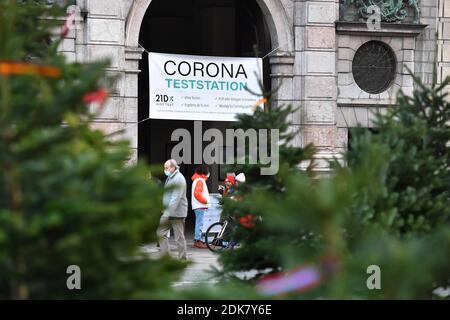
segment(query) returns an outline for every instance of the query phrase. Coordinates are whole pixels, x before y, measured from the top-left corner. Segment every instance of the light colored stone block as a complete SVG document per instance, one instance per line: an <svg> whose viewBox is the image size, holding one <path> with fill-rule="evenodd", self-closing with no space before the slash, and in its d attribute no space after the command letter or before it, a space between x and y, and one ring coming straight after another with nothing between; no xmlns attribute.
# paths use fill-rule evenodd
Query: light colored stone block
<svg viewBox="0 0 450 320"><path fill-rule="evenodd" d="M120 120L124 122L137 122L138 118L138 102L136 98L123 98L124 103L123 104L120 108Z"/></svg>
<svg viewBox="0 0 450 320"><path fill-rule="evenodd" d="M360 91L358 97L358 99L377 99L378 97L378 96L371 94L370 94L367 92L359 88L359 85L358 87Z"/></svg>
<svg viewBox="0 0 450 320"><path fill-rule="evenodd" d="M303 147L303 138L301 134L297 134L292 141L291 140L289 144L291 147L295 147L298 148ZM288 127L288 131L289 133L293 133L295 132L300 133L301 127L298 125L291 125Z"/></svg>
<svg viewBox="0 0 450 320"><path fill-rule="evenodd" d="M348 129L346 128L337 128L336 135L336 140L335 147L344 149L348 148Z"/></svg>
<svg viewBox="0 0 450 320"><path fill-rule="evenodd" d="M415 49L415 38L411 37L405 37L403 40L403 49Z"/></svg>
<svg viewBox="0 0 450 320"><path fill-rule="evenodd" d="M75 52L75 41L72 39L64 39L60 44L58 51L69 52Z"/></svg>
<svg viewBox="0 0 450 320"><path fill-rule="evenodd" d="M334 28L326 27L307 27L307 43L309 48L316 48L333 49L335 46L335 40L336 36Z"/></svg>
<svg viewBox="0 0 450 320"><path fill-rule="evenodd" d="M402 82L402 73L400 72L401 68L397 73L395 78L394 83L400 86L401 86Z"/></svg>
<svg viewBox="0 0 450 320"><path fill-rule="evenodd" d="M360 94L362 90L353 82L352 84L345 86L340 86L339 89L339 98L345 98L354 99L359 98Z"/></svg>
<svg viewBox="0 0 450 320"><path fill-rule="evenodd" d="M305 49L305 29L302 25L302 27L295 27L294 29L295 37L294 42L295 40L295 49L296 51L300 51Z"/></svg>
<svg viewBox="0 0 450 320"><path fill-rule="evenodd" d="M308 2L307 5L307 9L308 23L312 23L329 24L334 23L336 19L336 7L335 3L329 3L323 2L325 3L315 2Z"/></svg>
<svg viewBox="0 0 450 320"><path fill-rule="evenodd" d="M281 78L275 81L276 82L276 86L278 89L273 96L274 99L290 99L292 96L292 92L293 88L292 86L293 82L293 78L291 77L284 77L286 78Z"/></svg>
<svg viewBox="0 0 450 320"><path fill-rule="evenodd" d="M120 12L121 5L122 5L121 1L115 0L88 0L88 4L87 6L90 14L94 15L115 16L119 16Z"/></svg>
<svg viewBox="0 0 450 320"><path fill-rule="evenodd" d="M356 116L356 122L357 126L364 127L368 127L368 111L366 107L354 107L354 111Z"/></svg>
<svg viewBox="0 0 450 320"><path fill-rule="evenodd" d="M352 70L352 62L348 60L339 60L338 63L338 72L346 73L350 73Z"/></svg>
<svg viewBox="0 0 450 320"><path fill-rule="evenodd" d="M390 99L390 93L389 95L390 90L389 89L379 94L381 100L382 99Z"/></svg>
<svg viewBox="0 0 450 320"><path fill-rule="evenodd" d="M338 106L336 109L336 125L338 128L341 127L347 127L347 124L344 117L343 113L341 109L343 107Z"/></svg>
<svg viewBox="0 0 450 320"><path fill-rule="evenodd" d="M394 38L390 41L389 45L394 52L396 52L402 49L403 49L403 42L401 38Z"/></svg>
<svg viewBox="0 0 450 320"><path fill-rule="evenodd" d="M353 60L354 54L355 54L355 50L348 48L339 48L338 51L338 56L339 60Z"/></svg>
<svg viewBox="0 0 450 320"><path fill-rule="evenodd" d="M334 101L305 101L304 108L303 107L304 113L304 117L305 123L318 122L322 123L327 122L334 123L335 119L335 107L336 105Z"/></svg>
<svg viewBox="0 0 450 320"><path fill-rule="evenodd" d="M449 76L450 76L450 67L443 67L442 70L442 79L444 79Z"/></svg>
<svg viewBox="0 0 450 320"><path fill-rule="evenodd" d="M413 78L411 76L405 75L402 78L402 86L405 87L413 86Z"/></svg>
<svg viewBox="0 0 450 320"><path fill-rule="evenodd" d="M338 76L338 86L346 86L351 84L354 82L353 75L350 73L339 73Z"/></svg>
<svg viewBox="0 0 450 320"><path fill-rule="evenodd" d="M295 12L295 2L291 0L280 0L282 3L284 8L284 12L285 12L290 25L294 24L293 23L294 16Z"/></svg>
<svg viewBox="0 0 450 320"><path fill-rule="evenodd" d="M123 109L123 103L121 98L115 98L111 97L106 100L106 101L103 106L99 106L96 104L92 104L88 107L92 113L97 115L95 119L108 120L119 120L119 110L122 106Z"/></svg>
<svg viewBox="0 0 450 320"><path fill-rule="evenodd" d="M124 132L122 136L123 139L128 140L131 147L133 148L137 148L138 143L138 127L136 123L127 123L124 128Z"/></svg>
<svg viewBox="0 0 450 320"><path fill-rule="evenodd" d="M337 112L340 113L341 118L342 116L343 124L339 122L338 126L351 127L356 127L357 125L357 121L356 114L354 110L354 107L339 107Z"/></svg>
<svg viewBox="0 0 450 320"><path fill-rule="evenodd" d="M450 22L446 22L442 23L442 29L443 39L450 39Z"/></svg>
<svg viewBox="0 0 450 320"><path fill-rule="evenodd" d="M450 44L444 44L442 47L442 60L445 62L450 62ZM450 4L450 1L449 2Z"/></svg>
<svg viewBox="0 0 450 320"><path fill-rule="evenodd" d="M119 64L119 57L120 59L119 53L120 47L109 46L105 45L89 45L88 47L89 61L93 61L108 60L110 61L110 67L113 68L118 68Z"/></svg>
<svg viewBox="0 0 450 320"><path fill-rule="evenodd" d="M304 76L294 76L293 79L293 99L299 101L304 100Z"/></svg>
<svg viewBox="0 0 450 320"><path fill-rule="evenodd" d="M450 18L450 1L446 0L445 2L444 0L444 9L443 16L447 18Z"/></svg>
<svg viewBox="0 0 450 320"><path fill-rule="evenodd" d="M342 48L352 48L354 45L354 37L353 37L349 35L343 34L345 35L339 35L338 38L339 47Z"/></svg>
<svg viewBox="0 0 450 320"><path fill-rule="evenodd" d="M124 33L123 32L123 21L119 20L103 19L88 19L88 27L89 41L98 42L119 43L123 42Z"/></svg>
<svg viewBox="0 0 450 320"><path fill-rule="evenodd" d="M336 95L336 77L324 77L326 76L321 77L315 76L317 77L306 77L305 79L306 83L305 88L306 86L306 97L309 98L335 99Z"/></svg>
<svg viewBox="0 0 450 320"><path fill-rule="evenodd" d="M334 126L308 125L303 127L302 131L304 135L304 141L305 145L311 143L318 147L334 147L336 131L336 127Z"/></svg>
<svg viewBox="0 0 450 320"><path fill-rule="evenodd" d="M297 75L305 75L307 71L306 70L306 51L295 52L294 74Z"/></svg>
<svg viewBox="0 0 450 320"><path fill-rule="evenodd" d="M306 2L302 2L296 1L294 3L294 11L295 9L294 16L294 25L297 26L303 26L305 25L307 21L306 14L304 14L306 11Z"/></svg>
<svg viewBox="0 0 450 320"><path fill-rule="evenodd" d="M131 74L127 73L122 77L124 84L123 83L124 88L123 93L126 97L138 97L138 76L137 78L135 74Z"/></svg>
<svg viewBox="0 0 450 320"><path fill-rule="evenodd" d="M306 59L306 63L307 73L331 74L335 74L335 61L336 57L334 52L321 52L311 51L305 53Z"/></svg>
<svg viewBox="0 0 450 320"><path fill-rule="evenodd" d="M293 107L294 111L295 112L292 112L288 118L288 121L293 125L301 125L302 123L302 114L304 107L303 105L302 105L297 101L291 103Z"/></svg>
<svg viewBox="0 0 450 320"><path fill-rule="evenodd" d="M403 50L403 62L410 62L414 61L414 51L412 50Z"/></svg>

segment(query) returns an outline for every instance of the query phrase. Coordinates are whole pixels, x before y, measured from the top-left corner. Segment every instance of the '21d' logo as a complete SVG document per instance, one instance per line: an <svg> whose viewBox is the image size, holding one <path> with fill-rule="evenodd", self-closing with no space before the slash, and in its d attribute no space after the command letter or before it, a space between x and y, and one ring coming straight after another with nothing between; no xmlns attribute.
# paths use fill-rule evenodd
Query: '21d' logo
<svg viewBox="0 0 450 320"><path fill-rule="evenodd" d="M156 102L173 102L173 96L163 95L161 95L157 94L156 97Z"/></svg>

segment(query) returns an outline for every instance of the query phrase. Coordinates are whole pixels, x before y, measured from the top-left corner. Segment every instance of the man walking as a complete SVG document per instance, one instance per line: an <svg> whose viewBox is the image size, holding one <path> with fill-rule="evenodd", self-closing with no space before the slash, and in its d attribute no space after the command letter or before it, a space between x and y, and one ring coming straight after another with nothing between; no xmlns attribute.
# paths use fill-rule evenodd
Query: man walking
<svg viewBox="0 0 450 320"><path fill-rule="evenodd" d="M170 159L165 162L164 167L164 172L167 177L165 184L166 189L163 197L164 211L161 217L159 226L157 230L161 251L163 253L169 253L169 243L167 235L171 227L173 228L175 241L177 245L179 259L186 260L186 242L184 234L185 221L186 215L187 217L188 206L186 194L186 182L185 178L179 170L179 167L174 159Z"/></svg>
<svg viewBox="0 0 450 320"><path fill-rule="evenodd" d="M194 246L198 248L207 248L206 244L202 240L203 225L204 221L204 216L208 209L209 208L210 200L208 189L206 181L209 177L209 170L208 166L204 165L200 165L195 169L195 173L192 177L192 191L191 200L192 208L195 214L195 227L194 242Z"/></svg>

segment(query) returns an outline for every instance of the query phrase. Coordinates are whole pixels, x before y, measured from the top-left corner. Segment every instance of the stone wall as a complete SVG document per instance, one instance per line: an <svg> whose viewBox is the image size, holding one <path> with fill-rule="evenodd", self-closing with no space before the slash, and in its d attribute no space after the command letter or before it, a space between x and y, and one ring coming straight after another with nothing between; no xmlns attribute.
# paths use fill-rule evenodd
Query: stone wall
<svg viewBox="0 0 450 320"><path fill-rule="evenodd" d="M125 25L132 0L115 1L105 0L77 0L77 4L81 10L82 20L78 27L72 30L62 44L60 49L68 57L69 61L76 61L85 62L109 59L110 65L106 72L117 79L115 86L110 93L110 97L103 109L92 125L93 128L99 129L107 133L121 132L116 138L122 137L129 140L133 156L131 160L135 160L137 155L137 86L138 62L141 58L142 50L127 50L125 46Z"/></svg>
<svg viewBox="0 0 450 320"><path fill-rule="evenodd" d="M267 57L270 61L273 86L281 86L274 98L276 104L292 104L300 109L291 116L293 130L301 129L301 133L293 144L300 146L313 142L319 149L319 159L328 159L347 147L347 127L359 126L372 127L373 112L385 110L386 106L394 102L396 93L400 88L407 92L412 92L412 81L403 68L403 63L430 84L434 53L434 35L436 28L440 31L439 50L439 79L450 74L450 0L421 0L422 17L420 22L428 25L424 31L414 28L390 31L387 35L355 30L349 32L335 24L339 17L339 0L255 0L259 4L268 23L274 51ZM137 125L138 91L137 87L139 64L143 51L137 42L141 21L151 0L76 0L82 11L82 20L78 29L72 31L62 44L60 50L66 54L70 61L91 61L107 58L112 62L107 72L118 77L118 81L103 112L92 125L108 133L123 129L125 138L129 138L135 161L137 150ZM354 83L351 71L351 63L354 53L363 42L373 39L380 40L390 45L395 52L399 64L394 86L385 92L377 95L369 95L358 88ZM322 160L320 169L327 170L327 163Z"/></svg>
<svg viewBox="0 0 450 320"><path fill-rule="evenodd" d="M338 2L333 0L314 1L296 0L294 10L295 54L294 77L294 99L300 107L300 112L293 115L293 123L301 126L301 145L312 143L319 149L319 159L327 159L335 155L336 136L336 98L337 94L336 81L337 74L336 65L336 42L335 21L338 16ZM327 162L319 161L319 169L328 170Z"/></svg>
<svg viewBox="0 0 450 320"><path fill-rule="evenodd" d="M339 30L337 66L338 70L338 92L337 101L338 105L336 121L340 138L339 142L343 143L336 146L342 150L346 148L345 139L345 128L358 127L373 127L373 121L377 112L384 112L389 105L395 104L397 94L400 89L407 94L411 94L413 90L413 80L407 71L406 67L413 71L415 67L414 61L415 49L415 34L419 31L415 30L400 30L391 31L391 35L384 35L383 33L363 31L359 33L350 33L345 29ZM384 92L377 94L370 94L360 89L353 79L352 68L352 61L355 53L362 44L372 40L376 40L388 44L395 54L397 62L397 67L395 79L393 85Z"/></svg>
<svg viewBox="0 0 450 320"><path fill-rule="evenodd" d="M419 76L425 84L432 84L432 76L436 50L436 37L438 14L438 2L445 2L442 0L421 0L420 3L421 16L420 23L428 25L425 29L416 39L416 47L415 62L416 66L415 70L415 74Z"/></svg>
<svg viewBox="0 0 450 320"><path fill-rule="evenodd" d="M439 33L438 48L438 82L442 82L445 78L445 77L450 76L450 0L439 0L438 5L439 12L439 16L437 20L437 24ZM450 85L449 90L450 92Z"/></svg>
<svg viewBox="0 0 450 320"><path fill-rule="evenodd" d="M337 23L336 30L338 37L337 48L338 46L337 65L338 74L337 83L338 88L336 121L337 129L337 140L336 149L341 151L347 149L348 137L348 128L357 127L365 127L370 128L374 126L375 113L386 112L388 107L395 104L397 95L400 89L407 94L412 94L414 88L413 79L406 68L419 75L427 81L431 80L432 62L428 59L434 52L430 35L434 34L433 29L436 19L436 5L431 2L437 0L423 0L422 6L425 8L420 24L402 23L382 23L379 30L369 29L364 21L341 22ZM395 54L397 63L396 74L393 85L380 94L370 94L360 89L354 80L352 72L352 63L354 55L361 45L372 40L381 41L389 46ZM341 12L341 19L345 15ZM434 20L431 18L434 13Z"/></svg>

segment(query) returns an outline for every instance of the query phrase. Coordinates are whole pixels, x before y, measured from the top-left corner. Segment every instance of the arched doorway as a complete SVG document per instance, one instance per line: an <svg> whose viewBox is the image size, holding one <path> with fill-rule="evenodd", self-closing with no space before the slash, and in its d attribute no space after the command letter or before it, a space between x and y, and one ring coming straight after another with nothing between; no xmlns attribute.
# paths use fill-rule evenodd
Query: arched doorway
<svg viewBox="0 0 450 320"><path fill-rule="evenodd" d="M267 54L272 49L269 29L264 14L256 0L152 0L143 18L139 36L139 43L148 51L155 52L196 55L251 57L255 56L254 45L257 49L256 53L260 58ZM152 164L160 164L170 157L171 149L175 143L169 140L174 129L183 128L193 132L194 122L189 120L184 121L176 120L161 120L153 119L139 123L138 132L138 158ZM138 80L138 121L148 118L149 99L148 66L148 55L144 53L139 65L140 72ZM223 177L220 173L220 167L214 164L211 168L211 177L208 185L211 192L217 192L218 184ZM232 123L215 121L202 121L202 129L215 128L222 130L231 127ZM263 70L265 86L270 88L270 68L268 59L263 59ZM188 182L188 196L190 193L190 178L193 173L195 165L183 165L181 169ZM192 217L188 217L188 225L192 224Z"/></svg>

